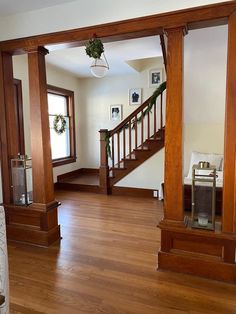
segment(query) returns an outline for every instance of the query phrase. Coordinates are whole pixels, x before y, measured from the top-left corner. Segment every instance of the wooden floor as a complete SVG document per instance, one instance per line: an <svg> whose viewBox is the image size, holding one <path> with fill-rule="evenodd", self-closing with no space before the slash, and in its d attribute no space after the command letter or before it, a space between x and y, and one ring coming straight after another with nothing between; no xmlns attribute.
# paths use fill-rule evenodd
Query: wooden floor
<svg viewBox="0 0 236 314"><path fill-rule="evenodd" d="M156 226L162 215L162 204L155 199L130 198L117 196L108 196L78 192L58 191L56 196L63 204L59 210L59 216L63 238L60 244L55 244L48 249L13 243L9 243L10 288L11 300L11 313L23 313L28 314L51 313L69 314L73 313L108 314L171 314L189 313L193 314L208 313L215 314L220 313L225 314L236 313L236 286L175 273L156 271L157 259L157 253L160 243L160 231Z"/></svg>

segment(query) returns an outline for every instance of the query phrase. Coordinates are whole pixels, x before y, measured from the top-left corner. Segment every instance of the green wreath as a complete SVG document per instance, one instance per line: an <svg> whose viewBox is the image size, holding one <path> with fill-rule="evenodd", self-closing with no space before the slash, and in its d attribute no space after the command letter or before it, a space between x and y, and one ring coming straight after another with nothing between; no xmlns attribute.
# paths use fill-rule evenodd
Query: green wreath
<svg viewBox="0 0 236 314"><path fill-rule="evenodd" d="M65 117L61 114L57 114L59 115L56 115L53 121L53 127L56 133L59 134L59 135L64 133L65 131L66 125L66 121Z"/></svg>

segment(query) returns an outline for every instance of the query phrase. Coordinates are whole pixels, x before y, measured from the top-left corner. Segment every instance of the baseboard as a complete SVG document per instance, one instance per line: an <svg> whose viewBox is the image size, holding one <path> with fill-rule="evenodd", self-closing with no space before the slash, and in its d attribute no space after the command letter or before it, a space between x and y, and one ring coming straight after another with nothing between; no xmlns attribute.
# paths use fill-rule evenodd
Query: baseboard
<svg viewBox="0 0 236 314"><path fill-rule="evenodd" d="M154 191L158 191L159 190L148 189L140 188L122 187L117 186L113 186L111 189L111 194L116 195L127 196L142 197L149 198L153 198L154 196ZM158 192L157 193L157 197L154 198L158 198Z"/></svg>
<svg viewBox="0 0 236 314"><path fill-rule="evenodd" d="M73 171L62 174L57 176L57 182L60 182L66 179L72 178L83 174L99 174L99 169L95 168L81 168Z"/></svg>

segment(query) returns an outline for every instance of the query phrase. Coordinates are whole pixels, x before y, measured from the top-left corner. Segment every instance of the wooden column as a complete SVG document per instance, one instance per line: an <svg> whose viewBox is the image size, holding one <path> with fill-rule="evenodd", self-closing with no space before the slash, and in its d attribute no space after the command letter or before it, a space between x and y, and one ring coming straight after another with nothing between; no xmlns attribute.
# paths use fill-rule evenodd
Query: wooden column
<svg viewBox="0 0 236 314"><path fill-rule="evenodd" d="M45 56L48 52L47 50L41 47L35 51L28 53L29 77L30 105L31 133L32 168L33 176L33 201L41 207L46 207L46 205L55 201L54 192L52 166L51 151L50 143L49 122L48 114L47 91L45 60Z"/></svg>
<svg viewBox="0 0 236 314"><path fill-rule="evenodd" d="M164 192L164 218L168 220L179 221L183 221L183 39L185 32L184 26L172 29L167 29L166 33L168 37L167 56L167 85L166 108L165 146L165 170L164 181L165 185Z"/></svg>
<svg viewBox="0 0 236 314"><path fill-rule="evenodd" d="M236 11L229 17L228 26L228 46L227 69L226 103L225 126L224 153L224 176L223 199L223 214L222 231L229 233L236 232L236 82L236 15Z"/></svg>
<svg viewBox="0 0 236 314"><path fill-rule="evenodd" d="M110 193L109 192L109 181L108 177L109 173L108 160L106 145L106 138L108 130L106 129L102 129L99 131L100 135L100 167L99 171L100 189L101 193L106 194Z"/></svg>
<svg viewBox="0 0 236 314"><path fill-rule="evenodd" d="M11 178L10 159L17 156L20 151L19 143L18 138L19 137L17 127L18 121L16 121L17 116L15 113L16 108L15 104L14 93L14 85L13 72L12 55L8 53L4 52L0 54L1 59L0 66L0 118L1 140L1 157L2 177L3 199L4 204L11 202Z"/></svg>

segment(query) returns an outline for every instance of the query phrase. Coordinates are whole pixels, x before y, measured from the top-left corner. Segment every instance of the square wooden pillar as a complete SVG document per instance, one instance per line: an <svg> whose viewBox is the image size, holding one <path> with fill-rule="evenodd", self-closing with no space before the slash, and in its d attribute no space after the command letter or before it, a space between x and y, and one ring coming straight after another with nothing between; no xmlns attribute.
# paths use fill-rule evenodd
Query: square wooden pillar
<svg viewBox="0 0 236 314"><path fill-rule="evenodd" d="M224 172L223 217L222 232L219 230L213 231L191 228L191 221L183 223L183 205L182 160L182 96L183 81L182 77L183 67L183 33L181 29L172 29L167 31L168 39L167 66L167 110L165 154L165 196L164 220L160 223L161 233L161 246L158 256L158 268L183 273L195 275L207 278L231 282L236 282L236 265L235 261L236 239L235 235L236 225L236 84L236 11L229 17L228 58L226 100Z"/></svg>
<svg viewBox="0 0 236 314"><path fill-rule="evenodd" d="M182 222L184 217L183 212L183 51L183 39L186 32L186 28L181 26L181 27L165 30L168 38L167 53L167 84L166 107L165 145L165 167L164 180L165 184L164 195L164 220L178 222Z"/></svg>
<svg viewBox="0 0 236 314"><path fill-rule="evenodd" d="M31 141L32 163L33 187L33 203L28 206L17 206L8 201L4 203L6 211L7 225L7 233L8 239L20 241L38 245L48 246L52 243L60 239L60 226L58 225L57 212L58 202L55 200L52 168L48 111L45 60L46 49L42 48L38 48L28 53L29 73L30 113L31 113ZM6 124L3 129L3 135L6 134L6 148L9 152L13 152L14 142L14 137L8 129L10 127ZM6 95L5 99L6 105L9 103L10 96L10 85L7 80L1 84ZM12 72L12 63L4 61L5 66L8 70L8 78L10 82L10 72ZM8 110L5 106L1 108L3 113L3 109ZM7 164L7 157L3 164ZM13 87L13 75L12 77L12 89ZM7 180L7 176L4 176L4 180ZM12 91L12 97L15 95Z"/></svg>

